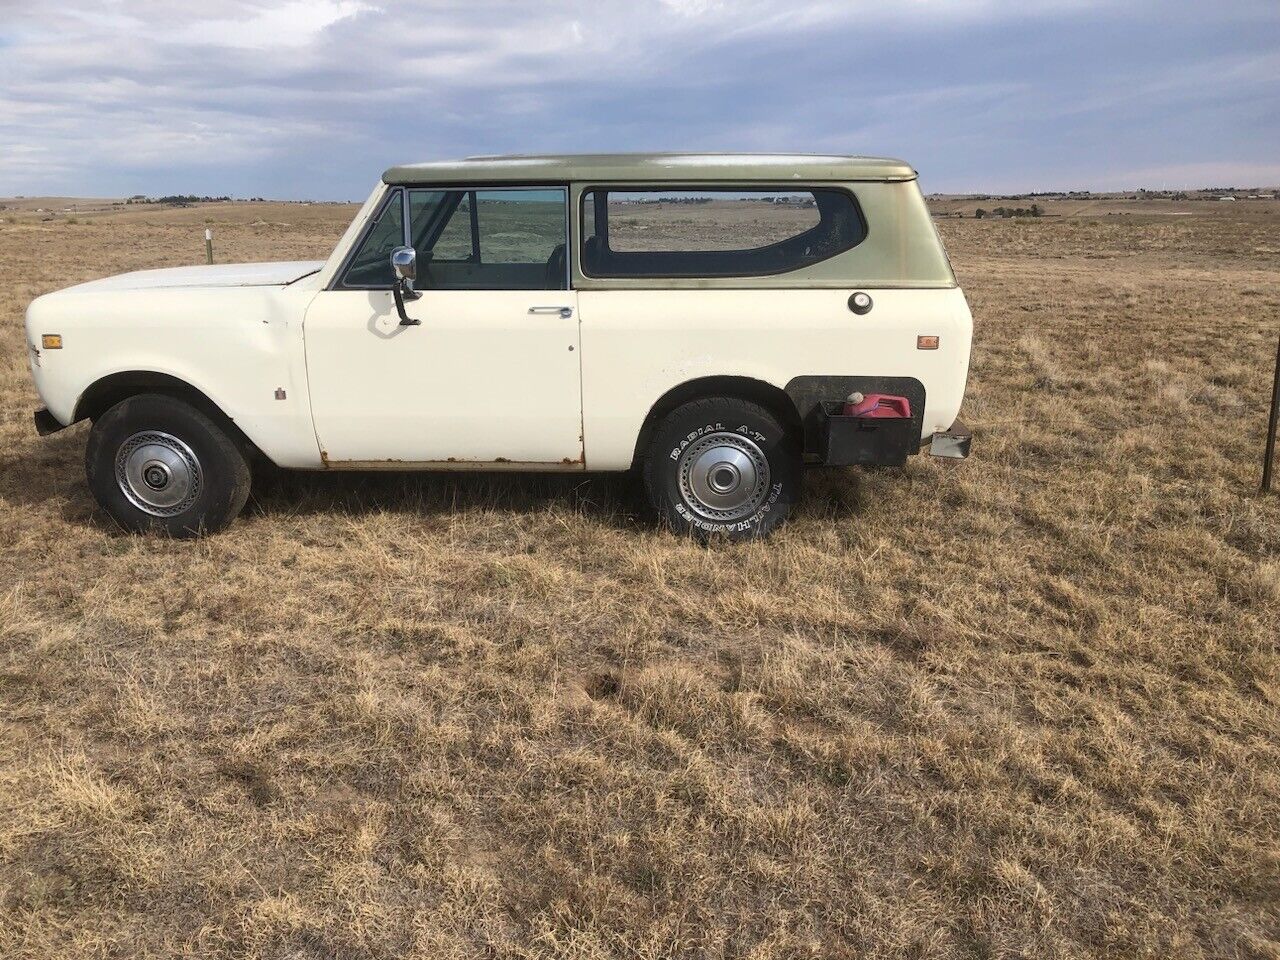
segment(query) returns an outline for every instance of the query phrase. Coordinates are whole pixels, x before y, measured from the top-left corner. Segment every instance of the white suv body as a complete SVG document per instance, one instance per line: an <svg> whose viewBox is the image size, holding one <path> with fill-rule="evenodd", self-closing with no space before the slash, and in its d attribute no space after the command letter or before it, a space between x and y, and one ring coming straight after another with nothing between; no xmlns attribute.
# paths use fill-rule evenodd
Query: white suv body
<svg viewBox="0 0 1280 960"><path fill-rule="evenodd" d="M91 439L90 486L108 511L130 529L160 528L181 535L224 525L244 501L239 490L223 490L223 450L202 434L197 444L182 436L183 422L138 410L192 410L228 440L246 462L243 478L237 462L230 485L247 485L247 462L256 451L283 468L622 471L663 459L645 470L660 515L695 534L759 535L780 522L799 490L797 463L901 463L886 428L911 433L911 452L940 433L943 452L967 454L967 438L955 423L967 380L972 322L910 168L897 161L849 157L708 155L611 155L489 158L391 168L326 261L194 267L137 272L74 286L36 299L27 311L26 328L45 433L85 418L107 421L99 451ZM908 424L843 423L836 405L854 392L901 395L912 405ZM393 269L388 256L399 248L406 265ZM760 410L779 433L760 426Z"/></svg>

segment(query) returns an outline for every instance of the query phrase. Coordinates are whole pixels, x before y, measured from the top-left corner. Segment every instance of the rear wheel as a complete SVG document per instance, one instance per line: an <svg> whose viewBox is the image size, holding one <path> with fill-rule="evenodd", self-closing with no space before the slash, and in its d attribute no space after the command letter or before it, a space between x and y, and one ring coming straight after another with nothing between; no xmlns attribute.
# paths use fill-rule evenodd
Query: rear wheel
<svg viewBox="0 0 1280 960"><path fill-rule="evenodd" d="M144 394L122 400L95 421L86 450L86 469L89 486L100 506L125 529L136 532L154 531L185 539L225 528L242 510L250 491L250 471L245 455L231 437L208 416L182 400L159 394Z"/></svg>
<svg viewBox="0 0 1280 960"><path fill-rule="evenodd" d="M706 540L719 534L733 540L763 537L783 522L799 496L802 470L798 441L769 410L755 403L735 398L720 397L688 402L665 417L656 429L643 464L646 494L660 517L677 531Z"/></svg>

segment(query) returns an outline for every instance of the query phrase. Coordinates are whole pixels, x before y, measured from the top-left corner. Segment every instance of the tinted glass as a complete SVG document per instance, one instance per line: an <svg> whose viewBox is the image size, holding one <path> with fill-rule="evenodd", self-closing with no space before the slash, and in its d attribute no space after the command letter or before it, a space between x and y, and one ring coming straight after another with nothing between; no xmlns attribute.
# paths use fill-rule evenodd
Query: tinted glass
<svg viewBox="0 0 1280 960"><path fill-rule="evenodd" d="M798 269L850 249L866 237L864 224L853 196L844 190L816 188L802 191L735 189L713 190L624 190L590 191L583 196L583 270L587 275L605 277L698 277L771 275Z"/></svg>
<svg viewBox="0 0 1280 960"><path fill-rule="evenodd" d="M395 191L384 206L344 274L342 284L351 287L363 287L390 286L394 280L394 274L390 264L390 255L393 249L404 244L403 200L401 192Z"/></svg>
<svg viewBox="0 0 1280 960"><path fill-rule="evenodd" d="M420 257L430 250L432 260L447 261L464 261L474 259L471 218L471 193L462 191L410 191L410 213L414 231L414 242ZM438 233L433 243L429 243L427 234L435 218L446 218L442 229L436 224Z"/></svg>
<svg viewBox="0 0 1280 960"><path fill-rule="evenodd" d="M565 242L565 190L500 190L480 191L476 192L479 226L481 262L493 263L546 263L558 246Z"/></svg>

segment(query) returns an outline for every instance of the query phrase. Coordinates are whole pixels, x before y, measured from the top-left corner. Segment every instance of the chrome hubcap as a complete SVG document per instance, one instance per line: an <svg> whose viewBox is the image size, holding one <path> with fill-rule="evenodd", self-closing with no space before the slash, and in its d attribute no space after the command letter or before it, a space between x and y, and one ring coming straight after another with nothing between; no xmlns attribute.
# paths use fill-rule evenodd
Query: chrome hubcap
<svg viewBox="0 0 1280 960"><path fill-rule="evenodd" d="M199 495L203 481L200 464L190 447L177 437L159 431L148 431L132 435L118 449L115 464L115 474L118 485L127 499L139 509L154 516L166 517L178 515L189 508Z"/></svg>
<svg viewBox="0 0 1280 960"><path fill-rule="evenodd" d="M726 432L717 432L703 437L688 447L681 456L678 466L681 492L689 507L706 519L724 522L730 522L749 517L759 509L768 492L770 476L768 461L758 445L745 436Z"/></svg>

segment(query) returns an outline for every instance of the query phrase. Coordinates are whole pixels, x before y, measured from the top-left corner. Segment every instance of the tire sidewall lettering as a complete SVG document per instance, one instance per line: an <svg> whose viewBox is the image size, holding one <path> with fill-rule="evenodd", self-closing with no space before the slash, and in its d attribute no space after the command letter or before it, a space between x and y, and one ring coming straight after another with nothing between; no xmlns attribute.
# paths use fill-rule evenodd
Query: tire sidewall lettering
<svg viewBox="0 0 1280 960"><path fill-rule="evenodd" d="M724 425L720 421L703 425L688 433L669 453L669 458L676 463L689 445L708 433L725 432Z"/></svg>

